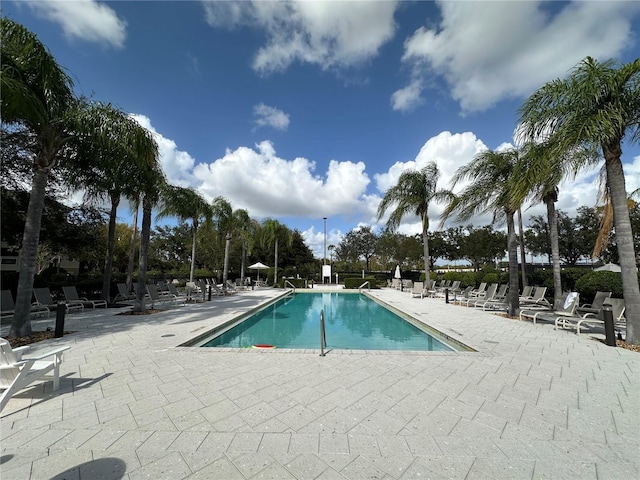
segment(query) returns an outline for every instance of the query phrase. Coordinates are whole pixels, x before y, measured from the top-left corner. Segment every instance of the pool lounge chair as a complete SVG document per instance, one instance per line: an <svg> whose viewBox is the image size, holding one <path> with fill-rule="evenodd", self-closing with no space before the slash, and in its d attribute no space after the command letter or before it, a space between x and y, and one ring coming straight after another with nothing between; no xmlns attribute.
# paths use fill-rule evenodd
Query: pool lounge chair
<svg viewBox="0 0 640 480"><path fill-rule="evenodd" d="M424 298L425 295L424 282L423 282L418 281L413 284L413 288L411 289L410 293L412 297L417 297Z"/></svg>
<svg viewBox="0 0 640 480"><path fill-rule="evenodd" d="M15 313L15 305L12 294L11 290L1 290L1 311L0 320L7 320L13 317ZM50 309L45 306L35 305L31 305L30 310L30 315L35 317L36 316L45 316L48 318L50 313Z"/></svg>
<svg viewBox="0 0 640 480"><path fill-rule="evenodd" d="M58 306L58 302L55 302L52 297L50 291L48 287L40 287L38 288L33 288L33 292L36 302L32 305L40 306L44 306L51 310L56 310ZM66 313L79 312L85 309L83 303L64 303L66 311Z"/></svg>
<svg viewBox="0 0 640 480"><path fill-rule="evenodd" d="M581 328L593 328L594 325L604 325L604 312L602 308L598 314L587 313L583 316L561 317L557 318L555 324L555 330L559 327L565 329L569 328L570 329L575 328L578 335L581 333ZM604 300L603 307L607 306L611 307L614 325L626 321L624 317L625 308L624 299L606 297Z"/></svg>
<svg viewBox="0 0 640 480"><path fill-rule="evenodd" d="M478 297L470 299L467 303L467 306L477 308L484 308L485 305L493 300L497 292L499 285L494 283L489 286L486 291L484 297Z"/></svg>
<svg viewBox="0 0 640 480"><path fill-rule="evenodd" d="M469 300L469 296L471 291L473 290L473 286L467 286L461 293L460 295L455 297L453 301L451 301L451 303L461 305Z"/></svg>
<svg viewBox="0 0 640 480"><path fill-rule="evenodd" d="M5 407L9 400L14 394L36 381L51 376L54 391L59 389L59 370L63 357L63 352L69 349L69 346L60 347L45 353L23 358L24 353L30 348L26 346L13 349L6 339L0 337L0 390L4 390L0 398L0 411ZM44 360L52 356L53 360Z"/></svg>
<svg viewBox="0 0 640 480"><path fill-rule="evenodd" d="M135 292L130 291L126 284L127 283L117 283L118 293L113 299L113 303L129 303L135 301L136 297Z"/></svg>
<svg viewBox="0 0 640 480"><path fill-rule="evenodd" d="M604 301L610 297L613 292L597 291L591 304L584 304L576 307L576 313L583 317L588 314L592 314L592 316L599 316L602 310Z"/></svg>
<svg viewBox="0 0 640 480"><path fill-rule="evenodd" d="M155 305L169 303L174 305L178 305L180 303L185 304L185 299L178 298L178 297L172 294L160 295L156 285L147 285L146 287L149 298L151 302L151 308L155 308Z"/></svg>
<svg viewBox="0 0 640 480"><path fill-rule="evenodd" d="M579 301L579 294L575 292L564 293L560 302L559 308L542 310L544 309L521 310L519 316L520 320L532 319L534 324L535 324L537 320L543 320L551 322L555 325L559 318L564 317L570 317L575 316L575 310Z"/></svg>
<svg viewBox="0 0 640 480"><path fill-rule="evenodd" d="M519 300L522 307L528 309L550 309L553 307L545 298L547 287L534 287L534 291L530 298L520 298Z"/></svg>
<svg viewBox="0 0 640 480"><path fill-rule="evenodd" d="M82 304L84 308L90 308L94 309L98 307L102 307L106 309L108 303L104 300L89 300L85 297L79 297L76 286L62 286L63 293L68 304Z"/></svg>

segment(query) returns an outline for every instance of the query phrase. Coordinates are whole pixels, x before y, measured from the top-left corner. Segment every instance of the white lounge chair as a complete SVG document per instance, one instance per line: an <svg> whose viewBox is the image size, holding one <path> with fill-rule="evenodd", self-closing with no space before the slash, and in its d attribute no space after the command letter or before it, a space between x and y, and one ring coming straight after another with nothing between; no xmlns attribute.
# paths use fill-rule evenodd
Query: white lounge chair
<svg viewBox="0 0 640 480"><path fill-rule="evenodd" d="M551 309L551 305L545 298L547 287L534 287L533 292L529 298L520 298L519 300L522 307L526 309Z"/></svg>
<svg viewBox="0 0 640 480"><path fill-rule="evenodd" d="M564 294L560 303L559 308L543 310L544 309L521 310L519 316L520 320L528 319L532 319L534 324L539 320L549 321L557 325L558 319L562 317L571 317L575 316L575 310L579 301L579 294L576 292L570 292Z"/></svg>
<svg viewBox="0 0 640 480"><path fill-rule="evenodd" d="M94 309L98 307L102 307L106 309L108 303L104 300L89 300L85 297L79 297L76 286L63 286L62 288L67 304L81 304L85 308L90 308Z"/></svg>
<svg viewBox="0 0 640 480"><path fill-rule="evenodd" d="M40 379L52 377L54 391L59 389L59 368L63 358L63 352L69 349L69 346L63 346L42 354L23 359L23 355L30 347L19 347L14 350L6 339L0 337L0 390L4 390L0 399L0 411L5 407L11 397L20 390ZM53 360L43 360L51 356Z"/></svg>
<svg viewBox="0 0 640 480"><path fill-rule="evenodd" d="M576 307L576 313L581 316L584 317L590 314L595 317L599 316L604 304L605 300L611 297L612 292L597 291L591 304L584 304Z"/></svg>
<svg viewBox="0 0 640 480"><path fill-rule="evenodd" d="M423 282L418 281L413 284L413 287L410 293L412 297L417 297L424 298L425 295L424 282Z"/></svg>
<svg viewBox="0 0 640 480"><path fill-rule="evenodd" d="M113 299L113 303L118 303L120 302L125 303L129 303L135 301L136 297L135 292L130 291L126 284L127 283L117 283L118 293Z"/></svg>

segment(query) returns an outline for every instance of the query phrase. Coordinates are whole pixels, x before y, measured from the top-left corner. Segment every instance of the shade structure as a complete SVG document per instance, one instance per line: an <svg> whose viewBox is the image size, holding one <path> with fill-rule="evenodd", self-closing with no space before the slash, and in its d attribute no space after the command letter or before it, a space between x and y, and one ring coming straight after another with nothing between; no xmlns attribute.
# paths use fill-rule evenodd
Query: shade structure
<svg viewBox="0 0 640 480"><path fill-rule="evenodd" d="M257 280L259 281L259 271L262 269L268 269L269 267L260 262L258 262L248 267L251 270L256 269L254 270L258 270Z"/></svg>
<svg viewBox="0 0 640 480"><path fill-rule="evenodd" d="M608 263L594 269L594 271L604 271L617 272L621 272L621 268L618 264Z"/></svg>
<svg viewBox="0 0 640 480"><path fill-rule="evenodd" d="M401 273L399 265L397 265L395 270L394 277L395 278L400 279L401 277Z"/></svg>

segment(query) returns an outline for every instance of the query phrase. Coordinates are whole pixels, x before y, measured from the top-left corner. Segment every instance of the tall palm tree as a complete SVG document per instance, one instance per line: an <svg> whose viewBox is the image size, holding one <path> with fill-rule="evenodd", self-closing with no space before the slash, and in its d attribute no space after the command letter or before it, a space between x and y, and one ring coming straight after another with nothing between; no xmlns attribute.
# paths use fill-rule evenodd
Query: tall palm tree
<svg viewBox="0 0 640 480"><path fill-rule="evenodd" d="M614 221L627 317L627 343L640 344L640 293L632 231L628 208L624 172L621 159L622 151L621 145L624 138L635 143L640 139L640 58L624 65L612 60L603 62L587 57L574 68L568 78L547 83L531 95L520 108L521 120L526 135L532 140L540 138L547 140L560 152L566 152L577 146L596 146L602 151L606 176L606 185L614 214ZM574 169L593 166L593 159L569 160ZM558 156L557 161L562 162L563 158Z"/></svg>
<svg viewBox="0 0 640 480"><path fill-rule="evenodd" d="M190 272L190 281L194 282L195 267L196 263L197 233L200 222L211 218L213 214L212 206L198 193L194 189L179 186L167 185L162 193L161 198L160 210L157 214L156 218L162 218L170 216L175 217L181 220L190 220L192 225L192 248Z"/></svg>
<svg viewBox="0 0 640 480"><path fill-rule="evenodd" d="M31 335L30 309L45 192L50 170L57 166L59 155L69 138L69 120L74 114L76 101L72 91L73 85L71 78L58 64L50 52L35 35L19 24L6 18L0 18L0 28L1 32L0 51L2 106L0 113L3 123L24 127L34 136L35 140L30 146L33 154L33 177L22 242L20 269L14 314L10 336Z"/></svg>
<svg viewBox="0 0 640 480"><path fill-rule="evenodd" d="M290 247L293 241L293 235L286 225L282 224L276 220L271 218L264 220L261 230L261 236L263 245L274 245L274 285L278 283L278 246L280 240L286 245Z"/></svg>
<svg viewBox="0 0 640 480"><path fill-rule="evenodd" d="M422 227L422 239L424 260L425 280L429 282L430 274L430 260L428 238L429 221L428 210L431 202L452 201L452 194L449 190L437 189L437 183L440 177L440 172L435 161L431 161L419 171L413 170L404 171L400 176L397 184L389 189L384 195L378 207L377 215L379 221L392 205L396 205L386 224L391 231L395 231L399 226L403 218L409 214L415 214L421 219Z"/></svg>
<svg viewBox="0 0 640 480"><path fill-rule="evenodd" d="M517 246L514 217L521 204L514 201L512 193L514 178L514 173L519 157L517 150L512 148L500 152L489 150L478 153L470 163L459 168L455 173L452 179L452 188L461 181L470 180L470 184L462 190L446 208L442 218L446 218L455 212L459 220L465 221L480 213L492 213L494 222L498 220L506 221L509 265L509 315L514 316L519 306L519 288Z"/></svg>
<svg viewBox="0 0 640 480"><path fill-rule="evenodd" d="M233 209L231 203L223 197L218 196L213 200L212 209L213 214L217 227L218 234L224 241L225 246L224 251L223 276L222 280L223 288L226 291L227 285L229 264L230 244L234 227Z"/></svg>
<svg viewBox="0 0 640 480"><path fill-rule="evenodd" d="M108 104L95 102L89 103L78 113L76 121L80 133L69 142L73 152L74 161L68 162L67 169L76 186L85 190L85 198L92 200L109 199L111 204L109 216L107 247L103 279L102 298L109 302L113 259L114 253L117 212L122 196L126 197L133 201L139 201L139 169L149 167L143 162L151 161L155 163L155 154L157 147L150 133L123 111Z"/></svg>
<svg viewBox="0 0 640 480"><path fill-rule="evenodd" d="M143 195L142 202L142 211L143 213L140 236L140 249L138 273L138 277L135 290L136 296L134 304L133 311L140 312L146 310L145 301L147 270L153 207L159 202L160 192L164 190L165 180L164 175L157 160L157 149L154 156L150 155L149 156L146 168L140 168L138 175L140 188Z"/></svg>
<svg viewBox="0 0 640 480"><path fill-rule="evenodd" d="M138 217L140 206L140 197L135 198L130 200L130 205L133 217L132 220L132 227L127 271L126 284L128 289L131 290L133 281L133 275L138 229Z"/></svg>
<svg viewBox="0 0 640 480"><path fill-rule="evenodd" d="M238 209L233 212L233 224L234 234L240 238L242 242L242 253L240 278L241 284L244 284L244 276L247 251L253 238L255 237L255 233L259 227L259 225L255 220L251 219L247 210L243 209Z"/></svg>

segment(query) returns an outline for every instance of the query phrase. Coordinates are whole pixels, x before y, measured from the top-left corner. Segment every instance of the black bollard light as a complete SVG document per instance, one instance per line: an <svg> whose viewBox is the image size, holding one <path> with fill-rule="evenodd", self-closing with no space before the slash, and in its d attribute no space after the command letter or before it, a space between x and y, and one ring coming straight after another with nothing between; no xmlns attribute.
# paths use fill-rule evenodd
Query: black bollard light
<svg viewBox="0 0 640 480"><path fill-rule="evenodd" d="M613 315L612 309L610 305L604 305L602 311L603 309L603 314L606 340L605 341L606 345L616 347L616 340L614 324Z"/></svg>
<svg viewBox="0 0 640 480"><path fill-rule="evenodd" d="M208 289L208 301L211 301L212 295L212 288L209 284Z"/></svg>
<svg viewBox="0 0 640 480"><path fill-rule="evenodd" d="M449 304L449 289L447 288L446 287L444 291L445 295L445 303Z"/></svg>
<svg viewBox="0 0 640 480"><path fill-rule="evenodd" d="M59 302L56 309L56 318L54 338L59 338L63 337L64 329L64 324L66 312L66 307L65 303Z"/></svg>

